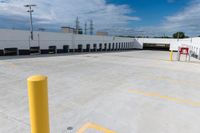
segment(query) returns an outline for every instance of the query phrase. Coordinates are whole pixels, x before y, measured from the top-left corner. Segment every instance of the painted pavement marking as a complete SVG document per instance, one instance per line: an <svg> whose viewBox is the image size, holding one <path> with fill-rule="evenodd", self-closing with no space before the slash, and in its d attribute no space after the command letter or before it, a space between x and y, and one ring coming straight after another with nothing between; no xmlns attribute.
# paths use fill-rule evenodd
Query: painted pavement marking
<svg viewBox="0 0 200 133"><path fill-rule="evenodd" d="M83 125L84 126L80 128L77 133L87 133L85 132L89 129L94 129L103 133L117 133L115 132L110 130L99 125L92 123L85 123L87 124Z"/></svg>
<svg viewBox="0 0 200 133"><path fill-rule="evenodd" d="M166 100L175 102L179 104L184 104L196 107L200 107L200 102L195 102L190 100L186 100L182 99L169 96L158 94L160 93L152 92L147 92L139 90L129 90L129 92L142 95L144 96L158 98Z"/></svg>

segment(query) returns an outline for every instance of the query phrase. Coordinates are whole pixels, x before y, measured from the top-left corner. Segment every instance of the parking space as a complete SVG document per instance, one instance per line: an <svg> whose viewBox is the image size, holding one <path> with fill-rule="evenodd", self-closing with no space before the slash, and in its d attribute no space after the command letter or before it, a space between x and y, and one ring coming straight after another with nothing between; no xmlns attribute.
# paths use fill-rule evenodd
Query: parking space
<svg viewBox="0 0 200 133"><path fill-rule="evenodd" d="M34 55L28 57L4 57L0 58L0 96L0 132L12 133L15 132L26 133L30 132L29 118L28 99L26 80L30 75L41 74L48 76L49 94L50 127L52 133L131 133L199 133L200 128L198 124L200 121L200 91L198 84L200 80L200 61L193 59L189 62L169 61L169 51L146 51L134 51L122 52L81 54L77 55L44 56ZM173 57L176 58L176 53Z"/></svg>

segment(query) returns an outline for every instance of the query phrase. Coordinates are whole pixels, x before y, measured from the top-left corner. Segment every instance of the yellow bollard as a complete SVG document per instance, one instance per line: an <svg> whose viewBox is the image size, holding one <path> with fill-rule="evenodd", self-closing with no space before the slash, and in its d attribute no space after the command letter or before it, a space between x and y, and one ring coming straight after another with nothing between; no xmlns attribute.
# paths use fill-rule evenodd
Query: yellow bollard
<svg viewBox="0 0 200 133"><path fill-rule="evenodd" d="M170 51L170 61L173 61L173 51Z"/></svg>
<svg viewBox="0 0 200 133"><path fill-rule="evenodd" d="M49 120L48 103L48 94L47 81L47 77L45 76L40 75L36 75L31 77L30 77L27 79L28 85L29 105L30 115L31 129L31 133L50 133L49 124Z"/></svg>

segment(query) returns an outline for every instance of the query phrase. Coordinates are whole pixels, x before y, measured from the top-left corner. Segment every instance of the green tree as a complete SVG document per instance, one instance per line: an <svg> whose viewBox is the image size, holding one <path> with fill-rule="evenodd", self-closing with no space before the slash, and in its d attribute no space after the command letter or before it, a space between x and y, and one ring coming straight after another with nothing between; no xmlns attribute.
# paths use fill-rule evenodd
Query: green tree
<svg viewBox="0 0 200 133"><path fill-rule="evenodd" d="M185 38L186 37L184 32L177 32L173 34L173 38Z"/></svg>

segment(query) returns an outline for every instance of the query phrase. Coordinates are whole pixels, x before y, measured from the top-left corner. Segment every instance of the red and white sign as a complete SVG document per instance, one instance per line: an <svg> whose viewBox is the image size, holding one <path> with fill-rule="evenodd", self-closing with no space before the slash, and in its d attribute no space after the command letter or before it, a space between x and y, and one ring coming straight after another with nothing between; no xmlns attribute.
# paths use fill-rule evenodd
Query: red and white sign
<svg viewBox="0 0 200 133"><path fill-rule="evenodd" d="M180 47L180 51L179 49L180 55L182 54L184 54L188 55L189 53L189 48L185 47Z"/></svg>

